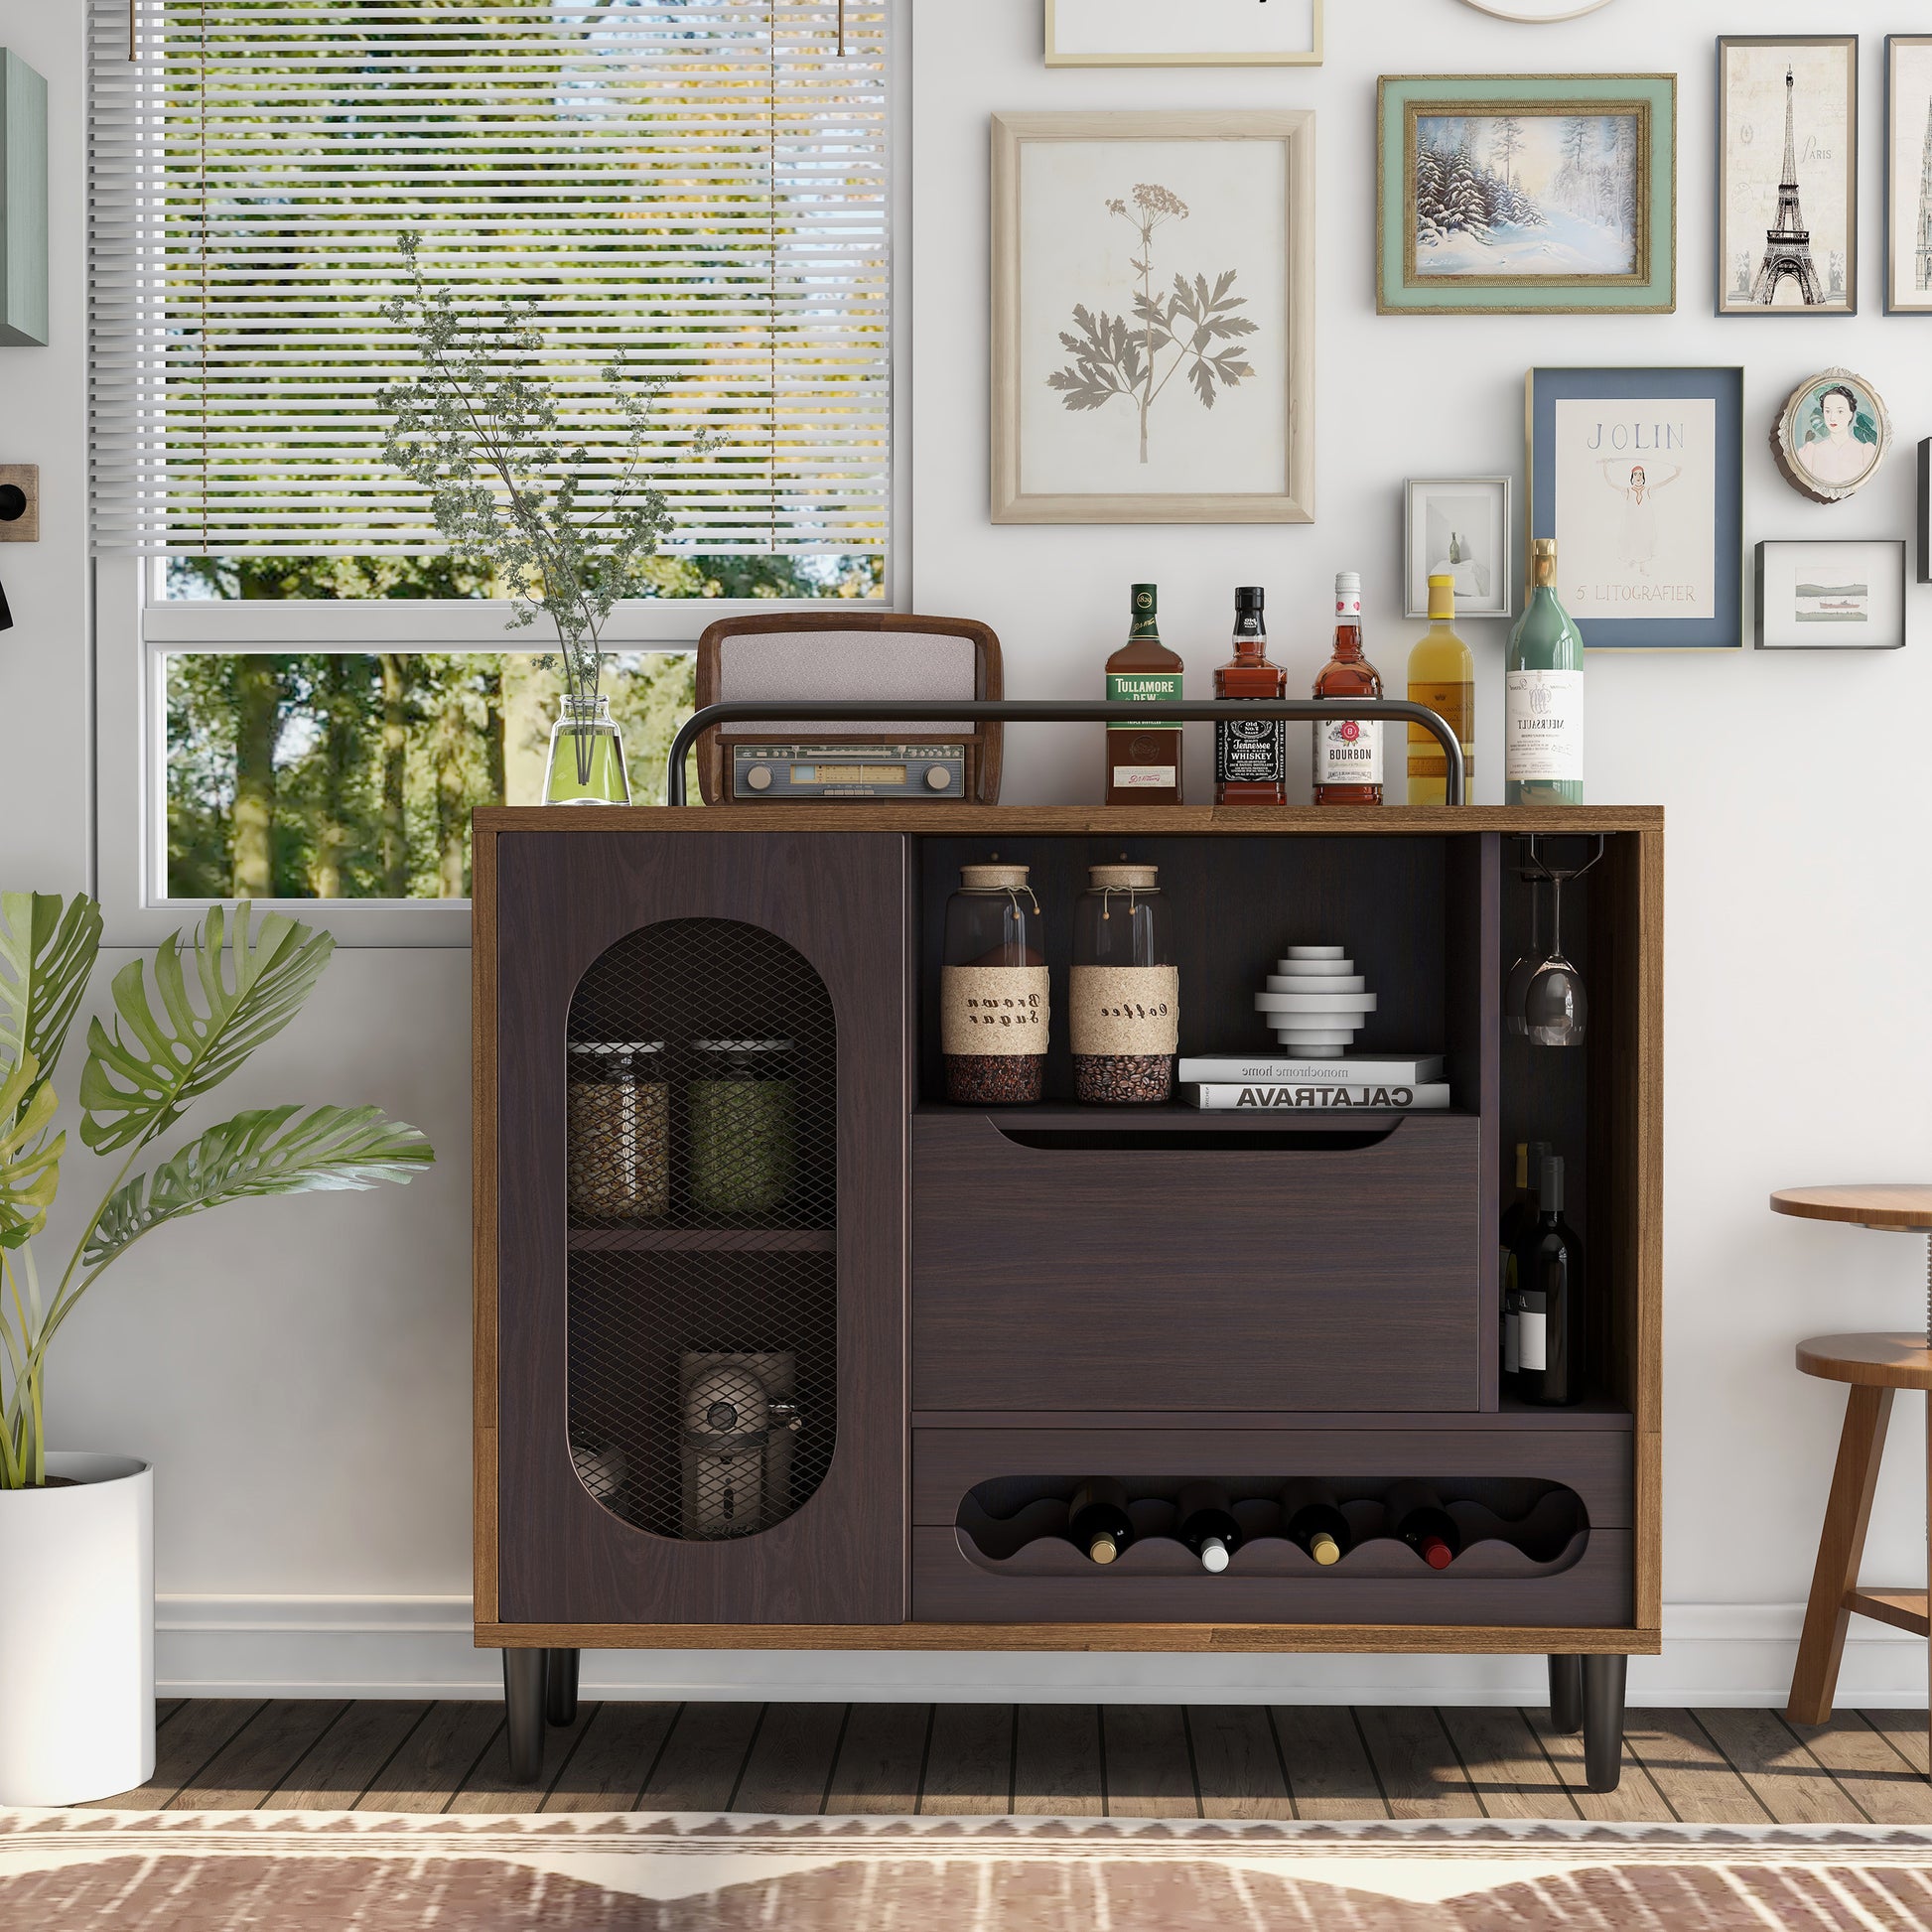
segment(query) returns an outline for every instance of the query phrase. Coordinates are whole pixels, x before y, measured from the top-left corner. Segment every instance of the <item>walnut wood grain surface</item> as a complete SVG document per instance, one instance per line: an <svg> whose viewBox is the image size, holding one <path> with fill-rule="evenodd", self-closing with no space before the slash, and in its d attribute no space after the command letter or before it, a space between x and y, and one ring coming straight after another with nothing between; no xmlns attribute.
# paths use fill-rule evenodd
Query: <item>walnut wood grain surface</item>
<svg viewBox="0 0 1932 1932"><path fill-rule="evenodd" d="M1801 1187L1776 1190L1769 1196L1772 1211L1786 1215L1901 1231L1932 1230L1932 1184L1893 1183Z"/></svg>
<svg viewBox="0 0 1932 1932"><path fill-rule="evenodd" d="M1873 1388L1932 1390L1932 1352L1923 1333L1868 1332L1826 1335L1810 1338L1797 1344L1796 1363L1801 1372L1825 1379Z"/></svg>

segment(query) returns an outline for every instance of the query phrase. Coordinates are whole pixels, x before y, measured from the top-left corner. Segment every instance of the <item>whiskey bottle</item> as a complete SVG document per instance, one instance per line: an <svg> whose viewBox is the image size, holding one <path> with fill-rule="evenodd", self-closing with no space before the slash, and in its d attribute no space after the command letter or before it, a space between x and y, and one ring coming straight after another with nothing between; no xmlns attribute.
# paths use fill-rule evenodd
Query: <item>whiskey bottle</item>
<svg viewBox="0 0 1932 1932"><path fill-rule="evenodd" d="M1340 717L1318 720L1313 729L1313 801L1314 805L1380 805L1383 801L1383 728L1380 721ZM1313 695L1318 701L1383 696L1385 690L1379 674L1361 652L1361 580L1357 573L1341 573L1336 578L1336 621L1334 654L1315 680Z"/></svg>
<svg viewBox="0 0 1932 1932"><path fill-rule="evenodd" d="M1282 805L1286 803L1286 720L1276 719L1217 721L1215 729L1216 776L1215 803L1238 805ZM1225 700L1280 700L1286 696L1287 671L1267 657L1263 587L1237 588L1233 644L1234 656L1214 672L1214 697Z"/></svg>
<svg viewBox="0 0 1932 1932"><path fill-rule="evenodd" d="M1466 800L1473 784L1474 739L1474 666L1470 650L1454 629L1454 577L1449 574L1434 574L1428 579L1431 628L1410 652L1407 698L1436 712L1452 728L1463 750ZM1408 729L1407 800L1412 805L1441 805L1446 802L1448 761L1444 749L1427 727L1411 724Z"/></svg>
<svg viewBox="0 0 1932 1932"><path fill-rule="evenodd" d="M1548 1155L1542 1161L1536 1225L1517 1245L1517 1279L1522 1308L1519 1318L1520 1367L1516 1392L1527 1402L1563 1407L1583 1399L1583 1364L1580 1358L1583 1258L1579 1239L1564 1221L1564 1161Z"/></svg>
<svg viewBox="0 0 1932 1932"><path fill-rule="evenodd" d="M1530 601L1511 637L1506 661L1505 803L1509 805L1580 805L1584 800L1585 672L1583 635L1556 595L1557 546L1554 539L1534 539Z"/></svg>
<svg viewBox="0 0 1932 1932"><path fill-rule="evenodd" d="M1178 1539L1191 1549L1209 1574L1225 1572L1242 1536L1223 1489L1210 1482L1195 1481L1182 1487L1177 1501Z"/></svg>
<svg viewBox="0 0 1932 1932"><path fill-rule="evenodd" d="M1106 804L1178 804L1182 802L1182 739L1179 725L1139 726L1110 722L1106 729ZM1158 626L1158 589L1145 583L1132 588L1132 622L1128 641L1106 661L1106 698L1111 702L1177 702L1182 696L1183 661L1161 642Z"/></svg>
<svg viewBox="0 0 1932 1932"><path fill-rule="evenodd" d="M1096 1564L1111 1564L1133 1540L1134 1532L1124 1487L1116 1479L1095 1477L1088 1479L1076 1493L1069 1508L1068 1538Z"/></svg>

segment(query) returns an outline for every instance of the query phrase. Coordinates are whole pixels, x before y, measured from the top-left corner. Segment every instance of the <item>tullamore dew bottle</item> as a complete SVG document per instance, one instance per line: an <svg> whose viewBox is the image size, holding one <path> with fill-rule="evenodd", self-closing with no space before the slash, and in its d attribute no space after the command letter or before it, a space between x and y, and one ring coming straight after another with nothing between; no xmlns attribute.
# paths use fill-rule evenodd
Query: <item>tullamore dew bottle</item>
<svg viewBox="0 0 1932 1932"><path fill-rule="evenodd" d="M1581 804L1584 800L1585 672L1583 634L1559 602L1556 591L1557 546L1554 539L1534 539L1529 603L1511 637L1506 663L1505 803L1509 805Z"/></svg>

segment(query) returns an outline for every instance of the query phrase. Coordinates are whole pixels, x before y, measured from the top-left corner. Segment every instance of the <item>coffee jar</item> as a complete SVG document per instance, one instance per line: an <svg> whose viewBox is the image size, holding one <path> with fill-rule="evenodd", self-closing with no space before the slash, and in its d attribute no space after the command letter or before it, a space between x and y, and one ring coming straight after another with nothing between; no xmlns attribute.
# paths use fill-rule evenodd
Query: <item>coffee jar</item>
<svg viewBox="0 0 1932 1932"><path fill-rule="evenodd" d="M947 1100L962 1105L1034 1103L1041 1100L1050 1022L1048 973L1039 907L1029 884L1029 867L993 863L962 867L960 886L948 900L941 991L941 1036Z"/></svg>
<svg viewBox="0 0 1932 1932"><path fill-rule="evenodd" d="M568 1048L567 1121L568 1126L567 1192L573 1219L629 1222L657 1219L667 1213L669 1192L668 1086L663 1069L663 1041L570 1041Z"/></svg>
<svg viewBox="0 0 1932 1932"><path fill-rule="evenodd" d="M1156 867L1122 863L1089 868L1089 887L1075 904L1070 992L1070 1038L1077 1101L1090 1105L1157 1104L1171 1100L1178 1038L1178 983Z"/></svg>

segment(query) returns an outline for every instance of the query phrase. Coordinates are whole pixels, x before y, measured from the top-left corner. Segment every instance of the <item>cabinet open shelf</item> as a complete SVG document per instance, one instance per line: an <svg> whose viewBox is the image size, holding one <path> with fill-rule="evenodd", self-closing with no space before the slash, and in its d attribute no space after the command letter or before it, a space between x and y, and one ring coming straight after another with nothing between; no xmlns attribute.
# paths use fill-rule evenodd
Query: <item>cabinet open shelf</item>
<svg viewBox="0 0 1932 1932"><path fill-rule="evenodd" d="M609 1229L570 1229L566 1241L571 1251L606 1252L705 1252L833 1253L836 1248L836 1230L827 1229L757 1228L617 1228Z"/></svg>
<svg viewBox="0 0 1932 1932"><path fill-rule="evenodd" d="M1338 1109L1222 1111L1197 1109L1179 1103L1111 1106L1048 1102L1001 1107L958 1106L940 1102L922 1102L914 1108L915 1115L942 1118L982 1116L1008 1137L1077 1133L1222 1136L1247 1133L1295 1134L1372 1131L1381 1134L1406 1119L1474 1118L1468 1109Z"/></svg>

